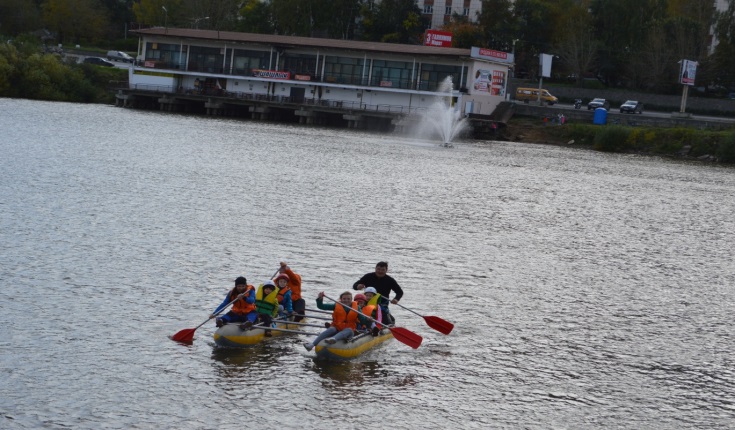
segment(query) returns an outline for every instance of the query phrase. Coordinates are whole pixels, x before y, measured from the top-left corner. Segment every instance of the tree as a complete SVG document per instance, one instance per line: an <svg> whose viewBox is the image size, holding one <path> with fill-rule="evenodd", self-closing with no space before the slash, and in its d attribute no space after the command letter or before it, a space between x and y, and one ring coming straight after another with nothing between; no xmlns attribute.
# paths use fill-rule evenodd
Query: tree
<svg viewBox="0 0 735 430"><path fill-rule="evenodd" d="M33 0L3 0L0 4L0 34L11 36L15 36L22 33L32 31L40 28L41 19L39 10L36 4Z"/></svg>
<svg viewBox="0 0 735 430"><path fill-rule="evenodd" d="M590 71L595 59L598 47L598 43L594 36L591 17L588 11L588 2L568 2L564 5L565 13L561 14L557 25L561 30L556 30L553 50L560 58L561 62L575 77L577 85L581 85L585 74Z"/></svg>
<svg viewBox="0 0 735 430"><path fill-rule="evenodd" d="M735 1L729 0L727 10L715 14L715 32L718 42L711 60L710 71L711 80L717 85L728 88L735 88Z"/></svg>
<svg viewBox="0 0 735 430"><path fill-rule="evenodd" d="M239 19L237 25L237 31L267 34L271 34L275 31L273 22L272 11L270 4L259 0L247 0L242 5L239 11Z"/></svg>
<svg viewBox="0 0 735 430"><path fill-rule="evenodd" d="M404 43L417 44L421 42L423 31L427 26L422 17L420 10L414 0L382 0L379 4L371 1L364 3L361 9L362 39L369 40L394 43Z"/></svg>
<svg viewBox="0 0 735 430"><path fill-rule="evenodd" d="M150 26L165 26L178 27L183 22L181 0L141 0L134 3L132 7L137 23Z"/></svg>
<svg viewBox="0 0 735 430"><path fill-rule="evenodd" d="M100 40L108 27L107 11L94 0L48 0L41 5L43 20L46 26L51 30L57 32L59 44L68 41L72 43L89 42L96 42Z"/></svg>
<svg viewBox="0 0 735 430"><path fill-rule="evenodd" d="M481 27L468 21L467 17L459 15L455 13L452 17L450 22L441 28L444 31L451 32L453 36L452 39L452 46L456 48L461 48L468 49L474 46L482 46L483 33Z"/></svg>
<svg viewBox="0 0 735 430"><path fill-rule="evenodd" d="M518 28L518 22L513 12L513 4L512 0L483 0L481 12L478 13L477 21L482 31L484 43L480 46L506 52L512 50L514 44L514 40L519 39L517 34Z"/></svg>

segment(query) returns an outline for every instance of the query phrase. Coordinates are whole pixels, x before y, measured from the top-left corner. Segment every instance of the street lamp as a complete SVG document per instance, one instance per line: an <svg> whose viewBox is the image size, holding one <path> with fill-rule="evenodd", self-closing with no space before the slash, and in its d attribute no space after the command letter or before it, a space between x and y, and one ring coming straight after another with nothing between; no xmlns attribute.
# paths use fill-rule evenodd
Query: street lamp
<svg viewBox="0 0 735 430"><path fill-rule="evenodd" d="M162 10L164 11L165 15L165 26L167 32L167 8L164 6L162 6Z"/></svg>
<svg viewBox="0 0 735 430"><path fill-rule="evenodd" d="M207 17L195 18L193 21L194 24L196 29L198 29L198 25L200 21L207 20L209 19L208 15Z"/></svg>

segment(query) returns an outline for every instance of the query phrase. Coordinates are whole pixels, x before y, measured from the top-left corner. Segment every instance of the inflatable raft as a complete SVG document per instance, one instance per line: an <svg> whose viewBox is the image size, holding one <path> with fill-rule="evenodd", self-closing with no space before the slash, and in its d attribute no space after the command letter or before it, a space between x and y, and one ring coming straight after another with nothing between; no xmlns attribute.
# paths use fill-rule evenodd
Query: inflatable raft
<svg viewBox="0 0 735 430"><path fill-rule="evenodd" d="M214 341L218 346L234 348L239 348L251 346L270 338L265 336L266 327L259 326L257 325L245 330L240 328L240 323L231 323L223 326L216 330L214 334ZM293 332L300 332L301 326L284 320L276 320L275 329L271 330L272 337L276 337Z"/></svg>
<svg viewBox="0 0 735 430"><path fill-rule="evenodd" d="M333 344L327 344L323 339L314 349L318 358L326 359L341 360L353 358L393 338L393 335L389 329L384 328L377 337L367 333L362 333L346 341L340 340Z"/></svg>

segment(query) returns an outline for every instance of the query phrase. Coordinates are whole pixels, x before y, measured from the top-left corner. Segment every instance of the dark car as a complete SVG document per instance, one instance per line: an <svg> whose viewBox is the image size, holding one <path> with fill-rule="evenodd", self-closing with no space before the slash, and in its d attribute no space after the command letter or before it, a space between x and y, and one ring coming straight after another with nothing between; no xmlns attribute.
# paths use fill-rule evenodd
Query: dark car
<svg viewBox="0 0 735 430"><path fill-rule="evenodd" d="M83 60L83 63L109 67L115 67L115 65L111 62L103 58L97 57L88 57Z"/></svg>
<svg viewBox="0 0 735 430"><path fill-rule="evenodd" d="M593 110L601 107L607 109L605 110L609 110L610 106L610 104L607 100L600 98L595 98L589 102L587 106L588 111L589 110Z"/></svg>
<svg viewBox="0 0 735 430"><path fill-rule="evenodd" d="M629 100L620 106L620 113L631 113L635 114L637 112L642 114L643 110L643 105L640 101Z"/></svg>

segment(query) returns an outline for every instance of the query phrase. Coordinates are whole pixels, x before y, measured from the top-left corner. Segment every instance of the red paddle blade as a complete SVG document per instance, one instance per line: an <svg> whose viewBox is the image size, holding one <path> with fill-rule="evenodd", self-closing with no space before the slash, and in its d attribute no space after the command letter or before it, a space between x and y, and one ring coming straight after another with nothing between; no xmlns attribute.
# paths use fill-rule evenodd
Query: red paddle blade
<svg viewBox="0 0 735 430"><path fill-rule="evenodd" d="M411 347L412 348L417 349L421 344L423 340L421 336L415 333L404 328L398 327L389 327L389 329L395 338L399 341Z"/></svg>
<svg viewBox="0 0 735 430"><path fill-rule="evenodd" d="M454 329L454 324L451 323L441 318L434 316L425 316L424 318L427 324L432 328L446 335L447 335Z"/></svg>
<svg viewBox="0 0 735 430"><path fill-rule="evenodd" d="M194 333L196 329L185 329L178 332L172 336L171 337L172 340L180 342L192 342L193 340Z"/></svg>

